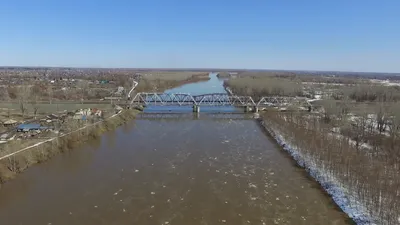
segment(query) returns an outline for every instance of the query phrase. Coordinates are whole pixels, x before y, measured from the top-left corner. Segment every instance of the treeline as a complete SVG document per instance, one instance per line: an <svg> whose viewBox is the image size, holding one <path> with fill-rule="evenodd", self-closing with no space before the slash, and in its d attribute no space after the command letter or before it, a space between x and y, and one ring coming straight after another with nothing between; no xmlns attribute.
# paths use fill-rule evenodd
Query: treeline
<svg viewBox="0 0 400 225"><path fill-rule="evenodd" d="M352 84L359 82L362 80L376 79L381 80L400 80L400 74L390 73L377 73L355 72L341 72L319 71L290 71L271 70L267 71L242 71L238 73L238 77L257 76L269 76L286 78L291 79L299 79L305 82L333 83Z"/></svg>
<svg viewBox="0 0 400 225"><path fill-rule="evenodd" d="M138 70L130 69L104 69L66 68L17 68L15 69L0 69L0 77L17 78L31 78L36 79L43 78L56 79L65 78L78 79L82 79L82 77L86 77L89 79L101 79L108 78L106 79L114 78L118 76L132 76L136 74Z"/></svg>
<svg viewBox="0 0 400 225"><path fill-rule="evenodd" d="M326 126L325 118L295 113L279 113L269 112L264 116L264 120L269 128L282 135L287 142L296 149L295 157L310 171L317 172L314 175L324 187L332 191L332 181L342 190L347 198L338 204L346 204L357 211L366 213L372 216L375 224L398 224L398 218L400 210L400 197L399 193L400 187L400 145L399 126L400 117L391 117L389 135L383 135L378 132L369 132L370 126L379 131L375 124L368 123L367 116L363 119L355 120L354 124L350 124L352 135L345 132L341 135L332 132L332 126ZM371 148L361 144L362 140L371 139L373 135L376 140ZM364 218L354 218L357 223L365 224Z"/></svg>
<svg viewBox="0 0 400 225"><path fill-rule="evenodd" d="M244 95L251 96L257 99L263 96L302 96L303 94L301 82L294 80L272 77L239 77L241 78L231 79L224 82L224 86L229 87L235 94L240 95Z"/></svg>
<svg viewBox="0 0 400 225"><path fill-rule="evenodd" d="M399 134L400 130L400 103L384 103L361 105L357 103L342 101L331 101L327 100L322 102L325 111L320 115L319 119L323 122L322 126L328 127L330 130L335 129L343 135L353 141L357 149L361 148L362 144L366 144L375 151L370 154L375 154L384 155L390 158L395 157L400 163L400 138ZM348 113L353 111L357 114Z"/></svg>
<svg viewBox="0 0 400 225"><path fill-rule="evenodd" d="M155 74L151 76L144 76L141 78L139 83L135 90L137 92L144 92L148 91L161 92L167 89L173 88L184 84L196 82L205 81L210 79L208 73L171 73L167 74L163 73L164 74Z"/></svg>
<svg viewBox="0 0 400 225"><path fill-rule="evenodd" d="M358 85L346 86L339 86L337 90L332 96L335 100L342 100L347 98L359 102L373 101L384 102L391 102L400 100L400 86L387 86L375 84L356 84Z"/></svg>

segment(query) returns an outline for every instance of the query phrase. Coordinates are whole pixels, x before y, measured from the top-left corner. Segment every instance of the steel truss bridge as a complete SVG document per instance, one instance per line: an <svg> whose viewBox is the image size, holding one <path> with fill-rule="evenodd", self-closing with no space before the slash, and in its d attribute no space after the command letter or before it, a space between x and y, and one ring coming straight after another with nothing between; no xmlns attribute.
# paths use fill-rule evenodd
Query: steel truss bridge
<svg viewBox="0 0 400 225"><path fill-rule="evenodd" d="M256 117L252 116L249 116L249 114L237 113L223 112L225 113L204 113L200 114L186 113L167 113L163 112L161 113L155 112L157 113L151 113L147 112L145 113L141 113L136 116L137 119L146 120L170 120L170 121L186 119L189 120L197 119L218 120L252 120Z"/></svg>
<svg viewBox="0 0 400 225"><path fill-rule="evenodd" d="M137 93L133 98L129 105L135 106L139 105L150 106L224 106L247 107L254 107L281 106L292 104L296 104L304 106L309 106L309 104L305 98L297 97L289 97L277 96L261 97L258 101L254 101L252 97L248 96L242 96L232 95L225 93L216 93L197 95L193 95L185 93Z"/></svg>

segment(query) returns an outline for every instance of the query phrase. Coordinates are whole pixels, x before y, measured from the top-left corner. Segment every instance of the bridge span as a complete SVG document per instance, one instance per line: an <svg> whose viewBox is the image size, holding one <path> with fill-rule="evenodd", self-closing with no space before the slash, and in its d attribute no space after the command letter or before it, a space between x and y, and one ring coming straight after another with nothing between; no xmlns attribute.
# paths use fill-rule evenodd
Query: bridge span
<svg viewBox="0 0 400 225"><path fill-rule="evenodd" d="M186 113L178 112L180 113L167 112L169 113L161 112L147 112L145 113L141 113L136 116L137 119L146 120L163 120L174 121L178 120L181 121L186 119L187 120L196 120L200 119L215 120L228 120L232 121L239 120L252 120L259 117L253 115L240 113L231 112L217 113L209 112L201 114L201 117L199 113L192 114L194 113Z"/></svg>
<svg viewBox="0 0 400 225"><path fill-rule="evenodd" d="M214 93L198 95L193 95L186 93L146 93L142 92L135 95L129 105L136 106L193 106L193 112L200 112L200 106L225 106L244 107L246 111L253 111L257 112L260 107L277 106L282 106L295 103L300 104L309 104L304 98L296 97L273 96L261 97L256 101L250 96L241 96L224 93Z"/></svg>

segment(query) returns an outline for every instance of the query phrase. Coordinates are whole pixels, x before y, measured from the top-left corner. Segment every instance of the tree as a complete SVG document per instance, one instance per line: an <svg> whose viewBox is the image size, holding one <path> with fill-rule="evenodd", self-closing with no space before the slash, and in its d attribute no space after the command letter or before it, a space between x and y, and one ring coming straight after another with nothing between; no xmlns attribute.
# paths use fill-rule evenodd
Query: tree
<svg viewBox="0 0 400 225"><path fill-rule="evenodd" d="M21 111L22 117L24 118L25 113L27 109L26 106L27 103L30 96L31 91L30 90L30 86L26 85L23 85L18 88L18 95L19 107Z"/></svg>
<svg viewBox="0 0 400 225"><path fill-rule="evenodd" d="M362 113L361 115L356 118L355 119L353 126L354 131L353 134L353 138L356 143L356 148L359 149L360 143L364 142L367 136L366 131L368 127L368 121L369 123L368 116L366 113Z"/></svg>
<svg viewBox="0 0 400 225"><path fill-rule="evenodd" d="M394 147L395 143L398 138L399 134L400 122L400 103L397 103L393 105L390 110L390 118L388 122L388 126L389 130L388 130L392 143L392 148Z"/></svg>
<svg viewBox="0 0 400 225"><path fill-rule="evenodd" d="M336 106L336 102L331 100L326 100L322 102L322 103L324 110L324 120L326 123L330 123L336 116L340 114L340 108Z"/></svg>
<svg viewBox="0 0 400 225"><path fill-rule="evenodd" d="M8 87L7 92L8 90L8 94L11 99L17 99L18 95L18 89L15 87L10 87L12 86Z"/></svg>
<svg viewBox="0 0 400 225"><path fill-rule="evenodd" d="M34 91L32 91L30 97L31 97L30 101L33 111L35 119L36 119L36 117L39 107L38 100L39 96L38 98L38 93Z"/></svg>
<svg viewBox="0 0 400 225"><path fill-rule="evenodd" d="M51 85L49 85L47 89L49 98L49 103L52 104L53 94L53 90Z"/></svg>
<svg viewBox="0 0 400 225"><path fill-rule="evenodd" d="M375 108L376 114L377 129L381 135L382 132L385 132L388 124L388 113L389 111L387 107L382 102Z"/></svg>
<svg viewBox="0 0 400 225"><path fill-rule="evenodd" d="M77 86L81 89L80 94L81 92L81 102L83 105L83 101L85 97L85 95L87 91L88 86L88 82L87 81L83 81L83 80L79 82Z"/></svg>
<svg viewBox="0 0 400 225"><path fill-rule="evenodd" d="M336 104L336 108L334 111L337 113L340 124L341 125L345 124L347 122L347 118L350 112L351 112L352 106L349 98L347 97L346 97L341 100L340 100L338 104Z"/></svg>
<svg viewBox="0 0 400 225"><path fill-rule="evenodd" d="M123 75L118 75L120 76L116 76L116 84L117 86L121 86L125 88L125 89L129 88L132 82L130 82L129 76Z"/></svg>

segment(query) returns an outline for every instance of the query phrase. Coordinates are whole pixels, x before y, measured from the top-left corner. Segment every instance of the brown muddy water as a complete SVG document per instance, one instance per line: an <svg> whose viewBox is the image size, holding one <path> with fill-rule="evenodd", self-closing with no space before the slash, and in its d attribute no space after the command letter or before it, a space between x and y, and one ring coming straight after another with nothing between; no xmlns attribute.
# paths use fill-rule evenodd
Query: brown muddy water
<svg viewBox="0 0 400 225"><path fill-rule="evenodd" d="M129 224L146 225L203 225L226 224L232 225L255 224L324 224L348 224L347 218L320 189L318 185L307 177L302 169L294 166L293 162L261 129L257 122L251 119L208 118L205 116L198 119L188 117L159 119L155 118L142 118L104 135L100 139L70 153L62 154L47 162L31 168L11 182L5 184L0 191L0 225L74 225L121 225Z"/></svg>

